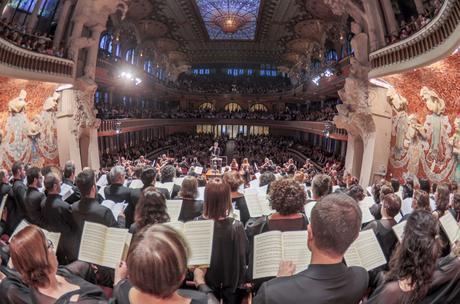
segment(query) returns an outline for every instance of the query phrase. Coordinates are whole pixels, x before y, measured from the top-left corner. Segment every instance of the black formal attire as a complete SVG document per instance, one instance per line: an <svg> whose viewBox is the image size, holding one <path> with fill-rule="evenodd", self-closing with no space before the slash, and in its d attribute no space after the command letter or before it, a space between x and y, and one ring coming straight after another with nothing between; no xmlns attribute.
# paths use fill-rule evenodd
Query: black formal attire
<svg viewBox="0 0 460 304"><path fill-rule="evenodd" d="M104 225L108 227L118 227L118 224L110 209L100 205L96 199L90 198L83 198L79 201L71 205L72 227L72 231L62 236L60 243L62 242L63 249L66 254L64 258L65 262L62 264L67 264L77 260L80 243L85 221L93 222Z"/></svg>
<svg viewBox="0 0 460 304"><path fill-rule="evenodd" d="M112 184L104 188L105 199L114 201L115 203L119 203L124 202L128 204L125 210L126 226L128 229L134 221L134 217L135 203L133 203L132 194L130 189L120 184Z"/></svg>
<svg viewBox="0 0 460 304"><path fill-rule="evenodd" d="M460 212L457 211L453 209L449 209L449 211L456 220L458 222L460 222Z"/></svg>
<svg viewBox="0 0 460 304"><path fill-rule="evenodd" d="M24 180L16 179L13 182L13 194L15 203L14 206L15 207L10 209L12 210L8 210L8 215L9 219L8 220L9 224L8 226L12 228L11 233L15 229L18 224L25 218L26 214L25 203L25 199L27 188L23 181Z"/></svg>
<svg viewBox="0 0 460 304"><path fill-rule="evenodd" d="M46 198L45 194L41 192L36 188L29 186L27 190L25 200L26 218L29 223L41 226L42 221L41 216L41 204Z"/></svg>
<svg viewBox="0 0 460 304"><path fill-rule="evenodd" d="M29 287L23 282L20 274L16 271L9 268L5 266L0 266L0 270L6 277L0 283L0 303L5 304L32 304L31 296L31 292Z"/></svg>
<svg viewBox="0 0 460 304"><path fill-rule="evenodd" d="M170 199L175 199L178 195L181 189L181 186L174 184L170 194L168 190L164 188L156 187L156 190L164 194L168 193L166 194L169 196L165 198ZM162 181L162 183L165 183L172 182L174 181Z"/></svg>
<svg viewBox="0 0 460 304"><path fill-rule="evenodd" d="M252 303L259 304L265 303L270 304L310 303L321 304L355 304L359 303L365 293L368 286L368 275L365 269L358 267L348 267L342 263L325 265L312 264L305 270L293 276L276 278L267 282L262 285Z"/></svg>
<svg viewBox="0 0 460 304"><path fill-rule="evenodd" d="M206 285L199 285L198 290L182 289L178 289L177 292L182 297L191 299L190 304L217 304L218 302L212 294L212 290ZM126 279L119 282L114 288L113 292L114 304L130 304L129 295L130 289L132 288L132 284Z"/></svg>
<svg viewBox="0 0 460 304"><path fill-rule="evenodd" d="M240 211L240 219L244 226L245 226L250 217L249 211L247 205L245 198L243 194L237 193L239 194L232 194L232 203L235 209Z"/></svg>
<svg viewBox="0 0 460 304"><path fill-rule="evenodd" d="M212 147L210 150L210 152L211 156L215 157L219 157L221 154L221 148L219 147L215 148L217 147Z"/></svg>
<svg viewBox="0 0 460 304"><path fill-rule="evenodd" d="M373 215L376 220L380 220L382 218L381 209L381 203L376 203L369 208L372 215Z"/></svg>
<svg viewBox="0 0 460 304"><path fill-rule="evenodd" d="M182 202L182 206L181 211L179 217L179 221L184 222L191 221L198 217L202 214L203 208L203 200L183 199Z"/></svg>
<svg viewBox="0 0 460 304"><path fill-rule="evenodd" d="M9 219L10 217L10 209L13 214L14 217L15 208L15 204L13 191L11 185L6 183L1 183L0 186L0 203L1 201L6 194L7 196L7 200L5 204L5 208L4 212L6 212L7 216L6 221L1 223L1 234L5 233L9 235L11 234L12 230L11 224Z"/></svg>
<svg viewBox="0 0 460 304"><path fill-rule="evenodd" d="M81 194L79 189L78 188L71 180L63 178L62 183L68 185L72 187L72 191L73 191L72 195L68 197L65 201L69 204L72 204L80 200L81 198Z"/></svg>
<svg viewBox="0 0 460 304"><path fill-rule="evenodd" d="M435 271L427 294L423 300L416 303L420 304L458 304L460 297L460 258L448 256L439 260ZM366 303L371 304L396 304L401 303L401 299L408 294L400 289L398 281L394 281L385 283L381 276L381 283L377 289L373 292Z"/></svg>

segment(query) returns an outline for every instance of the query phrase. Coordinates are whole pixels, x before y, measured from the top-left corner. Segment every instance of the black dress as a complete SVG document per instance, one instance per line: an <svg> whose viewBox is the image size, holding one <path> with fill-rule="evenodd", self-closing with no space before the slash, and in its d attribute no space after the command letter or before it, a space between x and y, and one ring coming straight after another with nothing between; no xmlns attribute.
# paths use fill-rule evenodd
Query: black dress
<svg viewBox="0 0 460 304"><path fill-rule="evenodd" d="M179 217L179 221L184 222L191 221L198 217L202 214L203 208L203 201L199 200L183 199L182 202L182 206L181 211Z"/></svg>

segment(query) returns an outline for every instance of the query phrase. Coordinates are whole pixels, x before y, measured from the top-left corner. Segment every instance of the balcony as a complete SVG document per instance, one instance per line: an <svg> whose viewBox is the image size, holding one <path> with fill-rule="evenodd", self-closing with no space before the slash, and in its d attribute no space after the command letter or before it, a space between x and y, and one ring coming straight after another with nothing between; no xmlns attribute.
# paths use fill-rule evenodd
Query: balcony
<svg viewBox="0 0 460 304"><path fill-rule="evenodd" d="M370 58L372 70L369 74L370 78L383 76L396 73L426 65L434 62L452 53L458 46L460 42L460 1L456 0L445 0L438 14L429 24L413 35L401 41L378 50L370 54Z"/></svg>
<svg viewBox="0 0 460 304"><path fill-rule="evenodd" d="M17 46L2 38L0 38L0 59L1 73L6 76L27 79L53 82L64 83L73 83L74 75L74 69L75 65L73 61L66 59L30 51Z"/></svg>
<svg viewBox="0 0 460 304"><path fill-rule="evenodd" d="M324 131L327 129L329 122L297 121L284 121L262 120L234 119L122 119L120 120L108 120L102 121L100 129L98 131L98 136L101 137L113 136L124 133L140 131L151 128L173 126L187 126L194 127L197 125L230 125L267 126L273 128L289 130L315 134L320 135L324 135ZM335 128L329 130L329 137L336 140L347 141L348 137L346 132L347 131Z"/></svg>

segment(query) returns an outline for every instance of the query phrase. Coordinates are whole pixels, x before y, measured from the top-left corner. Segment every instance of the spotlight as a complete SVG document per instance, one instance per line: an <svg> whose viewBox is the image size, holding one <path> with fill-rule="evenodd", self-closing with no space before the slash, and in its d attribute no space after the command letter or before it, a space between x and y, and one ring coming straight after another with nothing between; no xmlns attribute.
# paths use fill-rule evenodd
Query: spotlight
<svg viewBox="0 0 460 304"><path fill-rule="evenodd" d="M329 69L326 69L324 73L324 77L327 77L328 78L334 75L333 71Z"/></svg>
<svg viewBox="0 0 460 304"><path fill-rule="evenodd" d="M317 77L312 78L312 82L317 86L319 86L321 78L320 76L315 76Z"/></svg>

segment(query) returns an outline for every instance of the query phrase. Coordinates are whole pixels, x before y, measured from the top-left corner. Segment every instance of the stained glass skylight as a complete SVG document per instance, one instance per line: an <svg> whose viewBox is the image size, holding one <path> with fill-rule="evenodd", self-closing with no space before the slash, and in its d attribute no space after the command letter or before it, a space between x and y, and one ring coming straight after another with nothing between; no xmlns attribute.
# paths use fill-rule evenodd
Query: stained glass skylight
<svg viewBox="0 0 460 304"><path fill-rule="evenodd" d="M260 0L196 0L197 5L206 27L209 36L211 40L255 40L257 19L259 13L260 5Z"/></svg>

